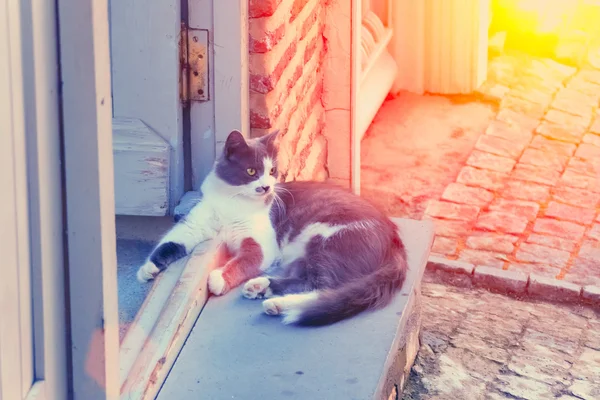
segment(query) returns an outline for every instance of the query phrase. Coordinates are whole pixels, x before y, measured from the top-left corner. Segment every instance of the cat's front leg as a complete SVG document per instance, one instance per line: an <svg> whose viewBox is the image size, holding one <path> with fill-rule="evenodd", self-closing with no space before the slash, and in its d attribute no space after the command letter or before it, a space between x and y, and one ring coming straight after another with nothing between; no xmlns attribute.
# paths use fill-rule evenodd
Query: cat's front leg
<svg viewBox="0 0 600 400"><path fill-rule="evenodd" d="M216 295L222 295L246 281L252 278L259 276L262 272L261 267L270 260L265 260L265 255L259 243L251 238L245 238L242 242L238 253L226 263L224 267L211 272L208 279L208 287L210 292Z"/></svg>
<svg viewBox="0 0 600 400"><path fill-rule="evenodd" d="M210 221L201 208L196 213L192 214L187 218L177 223L161 240L152 252L145 264L140 267L137 273L137 279L141 282L146 282L153 279L162 271L174 262L190 254L193 249L201 242L214 238L216 232L210 223ZM200 204L195 207L202 207Z"/></svg>

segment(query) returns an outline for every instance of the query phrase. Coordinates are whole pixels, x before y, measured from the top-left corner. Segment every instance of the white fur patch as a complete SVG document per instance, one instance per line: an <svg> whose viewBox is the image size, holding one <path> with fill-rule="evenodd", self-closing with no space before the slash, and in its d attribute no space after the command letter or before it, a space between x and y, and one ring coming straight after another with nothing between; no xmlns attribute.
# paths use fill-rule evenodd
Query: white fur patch
<svg viewBox="0 0 600 400"><path fill-rule="evenodd" d="M287 265L296 260L305 256L306 252L306 247L312 238L317 236L321 236L326 239L337 233L346 227L346 225L331 225L319 222L307 226L289 243L289 235L284 238L281 245L282 251L282 264Z"/></svg>
<svg viewBox="0 0 600 400"><path fill-rule="evenodd" d="M267 298L272 296L272 291L269 287L271 281L266 277L258 277L250 280L245 284L242 290L243 296L249 299L263 298Z"/></svg>
<svg viewBox="0 0 600 400"><path fill-rule="evenodd" d="M137 272L137 277L138 281L142 283L147 282L155 278L160 271L156 265L150 261L147 261L144 265L139 268Z"/></svg>
<svg viewBox="0 0 600 400"><path fill-rule="evenodd" d="M273 315L278 315L283 314L284 318L282 322L285 324L290 324L298 321L305 305L318 299L318 291L313 291L311 292L287 295L280 297L276 297L263 301L263 308L266 314Z"/></svg>
<svg viewBox="0 0 600 400"><path fill-rule="evenodd" d="M208 286L209 292L218 296L223 294L224 290L225 292L226 283L223 277L223 271L219 269L213 271L209 274L208 281Z"/></svg>

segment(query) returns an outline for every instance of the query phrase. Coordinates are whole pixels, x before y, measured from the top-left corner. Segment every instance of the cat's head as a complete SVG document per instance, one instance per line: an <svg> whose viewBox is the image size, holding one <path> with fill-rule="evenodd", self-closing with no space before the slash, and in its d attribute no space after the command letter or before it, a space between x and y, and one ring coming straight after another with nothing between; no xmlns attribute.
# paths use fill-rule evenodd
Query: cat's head
<svg viewBox="0 0 600 400"><path fill-rule="evenodd" d="M277 164L277 149L274 143L280 131L275 131L260 138L246 140L239 131L232 131L228 137L222 152L215 166L215 173L224 182L231 186L235 186L238 193L252 198L260 198L271 194L274 190L278 175Z"/></svg>

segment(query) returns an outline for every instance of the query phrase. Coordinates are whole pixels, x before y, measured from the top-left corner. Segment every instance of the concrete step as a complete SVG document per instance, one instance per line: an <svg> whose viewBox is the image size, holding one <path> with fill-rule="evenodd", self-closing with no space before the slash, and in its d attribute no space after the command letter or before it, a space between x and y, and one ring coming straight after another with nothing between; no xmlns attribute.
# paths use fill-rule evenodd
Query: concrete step
<svg viewBox="0 0 600 400"><path fill-rule="evenodd" d="M433 240L433 225L427 221L395 219L407 248L410 268L405 285L389 307L373 312L368 312L334 325L320 328L302 328L280 324L280 319L262 314L261 302L243 299L238 289L223 297L211 297L204 307L157 397L159 400L184 399L296 399L300 400L373 399L395 399L400 395L419 347L421 281Z"/></svg>

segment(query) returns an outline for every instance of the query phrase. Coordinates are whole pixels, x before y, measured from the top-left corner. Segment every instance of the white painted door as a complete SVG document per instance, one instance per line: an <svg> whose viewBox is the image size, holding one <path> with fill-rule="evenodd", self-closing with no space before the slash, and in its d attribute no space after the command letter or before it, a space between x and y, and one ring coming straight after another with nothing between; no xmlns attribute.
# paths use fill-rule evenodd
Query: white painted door
<svg viewBox="0 0 600 400"><path fill-rule="evenodd" d="M139 215L168 215L184 193L185 173L182 108L179 89L180 69L179 46L181 19L180 0L147 1L143 0L109 0L113 115L113 144L115 179L115 202L117 214Z"/></svg>

